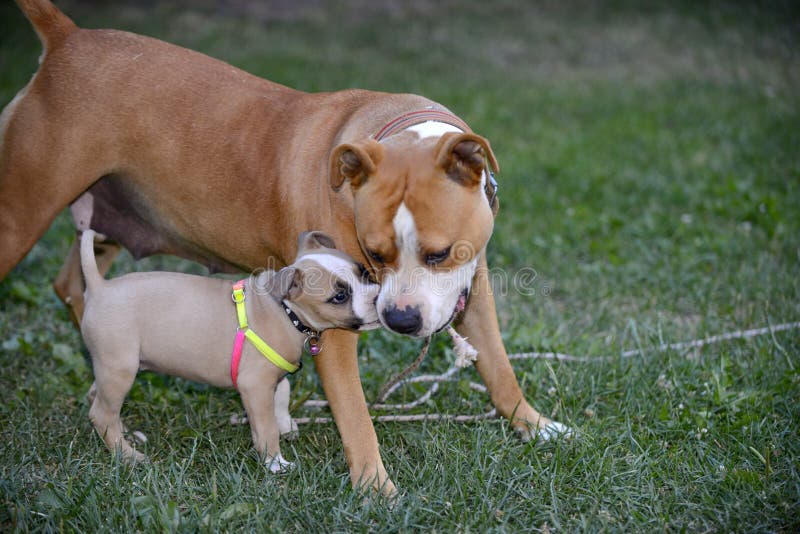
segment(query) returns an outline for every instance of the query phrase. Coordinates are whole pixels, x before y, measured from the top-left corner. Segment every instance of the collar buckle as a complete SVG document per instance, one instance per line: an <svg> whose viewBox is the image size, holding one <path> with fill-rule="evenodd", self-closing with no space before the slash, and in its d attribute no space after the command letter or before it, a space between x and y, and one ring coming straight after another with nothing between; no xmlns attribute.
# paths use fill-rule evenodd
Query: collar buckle
<svg viewBox="0 0 800 534"><path fill-rule="evenodd" d="M493 171L487 170L488 178L487 182L485 186L485 191L490 207L493 208L498 194L499 185L496 179Z"/></svg>

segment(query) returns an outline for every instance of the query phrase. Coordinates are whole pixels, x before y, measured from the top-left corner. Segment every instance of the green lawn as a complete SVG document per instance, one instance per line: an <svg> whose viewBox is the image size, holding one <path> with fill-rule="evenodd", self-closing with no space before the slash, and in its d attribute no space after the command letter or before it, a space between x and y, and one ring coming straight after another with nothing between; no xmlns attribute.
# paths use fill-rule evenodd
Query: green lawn
<svg viewBox="0 0 800 534"><path fill-rule="evenodd" d="M800 331L794 330L686 351L655 351L657 345L800 319L800 10L792 3L616 2L345 2L300 8L288 2L253 12L216 10L208 0L196 9L160 2L117 4L59 2L81 26L125 28L197 49L278 82L309 91L354 87L424 94L450 107L490 140L501 163L501 208L489 254L499 282L524 272L537 274L525 292L498 289L499 315L508 351L556 351L596 358L586 362L514 361L519 379L534 406L579 430L575 440L522 444L504 422L376 424L386 466L404 496L393 506L352 493L340 441L333 425L306 425L283 452L301 467L284 477L271 476L251 451L250 430L227 422L241 408L236 393L148 374L141 375L122 412L129 427L145 432L152 465L131 468L117 463L92 431L83 397L92 381L81 340L50 287L71 240L70 220L64 213L0 289L0 529L91 531L209 530L435 531L798 531L800 520ZM0 4L0 104L6 104L33 74L40 48L34 33L11 2ZM386 378L414 358L420 343L382 332L368 333L360 350L365 391L373 399ZM488 409L487 397L468 386L478 375L467 369L415 413L478 414ZM112 272L198 267L166 257L134 262L126 255ZM438 337L420 373L440 373L453 362L448 342ZM312 364L294 379L294 400L322 394ZM414 385L391 400L412 400L424 389ZM638 347L644 352L630 359L612 357ZM302 407L297 416L327 413Z"/></svg>

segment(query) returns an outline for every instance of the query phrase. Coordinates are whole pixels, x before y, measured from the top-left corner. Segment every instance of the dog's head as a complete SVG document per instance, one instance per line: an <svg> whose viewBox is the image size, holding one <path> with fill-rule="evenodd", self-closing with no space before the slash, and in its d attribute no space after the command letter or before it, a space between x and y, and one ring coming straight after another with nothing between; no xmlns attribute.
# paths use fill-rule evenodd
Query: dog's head
<svg viewBox="0 0 800 534"><path fill-rule="evenodd" d="M485 188L490 166L496 170L497 163L487 140L475 134L450 131L431 132L424 127L412 127L379 143L373 139L337 146L331 154L331 186L339 190L347 180L353 192L355 221L359 243L381 285L377 306L378 317L386 327L396 332L418 337L424 337L445 328L465 305L479 259L493 230L493 210L486 198Z"/></svg>
<svg viewBox="0 0 800 534"><path fill-rule="evenodd" d="M348 255L336 249L333 239L323 232L303 232L298 238L298 252L294 263L282 269L276 275L270 292L277 299L286 302L304 323L318 331L330 328L343 328L351 330L369 330L380 326L375 305L380 286L371 280L365 268Z"/></svg>

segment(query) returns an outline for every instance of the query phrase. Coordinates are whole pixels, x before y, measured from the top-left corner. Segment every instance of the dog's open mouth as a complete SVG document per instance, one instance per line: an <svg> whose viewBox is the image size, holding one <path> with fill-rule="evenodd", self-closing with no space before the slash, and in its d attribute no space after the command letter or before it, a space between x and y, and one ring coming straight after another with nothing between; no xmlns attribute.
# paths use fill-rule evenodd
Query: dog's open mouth
<svg viewBox="0 0 800 534"><path fill-rule="evenodd" d="M469 294L469 289L465 288L462 292L459 297L452 313L450 317L436 332L436 333L440 332L444 330L455 320L456 316L460 313L465 309Z"/></svg>
<svg viewBox="0 0 800 534"><path fill-rule="evenodd" d="M467 297L467 290L465 289L460 295L454 310L454 315L459 313L465 309Z"/></svg>

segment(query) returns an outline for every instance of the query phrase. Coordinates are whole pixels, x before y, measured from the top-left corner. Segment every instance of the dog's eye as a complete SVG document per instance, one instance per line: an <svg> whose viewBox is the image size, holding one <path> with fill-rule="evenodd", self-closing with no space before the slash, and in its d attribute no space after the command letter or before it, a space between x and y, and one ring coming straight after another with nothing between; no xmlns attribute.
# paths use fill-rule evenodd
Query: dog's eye
<svg viewBox="0 0 800 534"><path fill-rule="evenodd" d="M374 283L370 273L366 266L360 263L356 263L357 268L359 273L360 280L364 283Z"/></svg>
<svg viewBox="0 0 800 534"><path fill-rule="evenodd" d="M428 254L425 257L425 263L429 265L434 265L438 264L447 259L450 254L451 248L452 247L448 247L440 251Z"/></svg>
<svg viewBox="0 0 800 534"><path fill-rule="evenodd" d="M346 302L350 299L352 290L348 287L349 288L338 288L337 292L327 301L330 303L339 305Z"/></svg>
<svg viewBox="0 0 800 534"><path fill-rule="evenodd" d="M384 260L382 255L376 251L372 250L367 250L367 253L370 258L371 259L376 263L383 264Z"/></svg>

